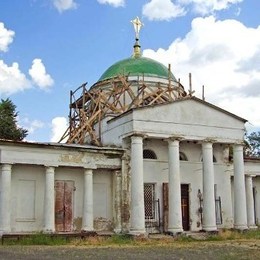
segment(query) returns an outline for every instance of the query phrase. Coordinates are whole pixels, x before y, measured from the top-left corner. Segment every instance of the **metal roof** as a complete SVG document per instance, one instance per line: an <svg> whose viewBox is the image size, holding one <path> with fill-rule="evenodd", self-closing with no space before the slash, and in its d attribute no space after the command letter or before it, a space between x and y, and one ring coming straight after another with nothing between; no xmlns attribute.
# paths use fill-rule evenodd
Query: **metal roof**
<svg viewBox="0 0 260 260"><path fill-rule="evenodd" d="M99 81L101 81L119 76L119 75L138 76L152 76L164 78L169 78L169 71L166 66L152 59L147 58L143 57L130 57L132 58L125 59L118 62L109 67L103 74L100 78ZM172 80L176 81L176 79L172 73L170 71L170 76Z"/></svg>

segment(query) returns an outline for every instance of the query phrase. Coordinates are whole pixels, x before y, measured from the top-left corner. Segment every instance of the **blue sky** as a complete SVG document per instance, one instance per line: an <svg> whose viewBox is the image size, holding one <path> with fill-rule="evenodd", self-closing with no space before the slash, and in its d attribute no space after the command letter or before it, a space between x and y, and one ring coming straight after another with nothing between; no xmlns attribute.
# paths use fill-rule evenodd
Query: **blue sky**
<svg viewBox="0 0 260 260"><path fill-rule="evenodd" d="M260 115L259 111L260 97L260 0L149 0L28 0L0 0L0 98L10 97L16 105L19 112L19 125L29 130L28 141L57 141L64 130L69 110L69 91L75 89L86 81L89 87L94 84L108 67L117 61L131 56L134 42L134 31L130 21L138 15L144 24L140 35L143 55L158 60L166 65L171 63L174 75L188 88L188 73L192 72L194 94L201 98L201 86L205 85L206 100L249 120L248 129L251 131L260 129Z"/></svg>

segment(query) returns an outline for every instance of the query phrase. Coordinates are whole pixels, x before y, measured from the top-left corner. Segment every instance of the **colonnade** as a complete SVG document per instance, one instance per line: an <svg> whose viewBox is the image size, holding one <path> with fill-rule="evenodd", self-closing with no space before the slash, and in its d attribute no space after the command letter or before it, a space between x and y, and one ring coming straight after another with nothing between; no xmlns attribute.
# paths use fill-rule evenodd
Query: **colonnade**
<svg viewBox="0 0 260 260"><path fill-rule="evenodd" d="M244 175L243 145L233 145L234 174L234 228L239 229L255 228L253 189L252 181L253 175ZM130 232L134 234L141 234L146 232L145 227L144 200L143 161L143 136L139 135L135 135L131 137L131 207ZM181 191L179 149L181 140L177 138L171 138L166 140L168 144L169 192L169 206L168 231L174 233L183 233L181 207ZM203 173L203 230L208 231L217 231L215 209L214 184L213 149L213 143L209 141L201 142ZM0 230L7 233L11 231L11 186L12 164L2 164L0 168L1 187L0 206ZM46 165L45 170L44 221L43 228L44 232L55 232L55 167ZM82 226L82 231L93 231L93 169L84 169L83 178L83 203ZM120 196L121 192L121 172L116 170L114 175L115 203L115 228L116 232L120 232L121 228L121 200Z"/></svg>
<svg viewBox="0 0 260 260"><path fill-rule="evenodd" d="M2 164L0 167L1 188L0 186L1 193L0 200L0 232L7 233L11 232L11 190L12 184L11 186L12 164ZM44 216L43 231L46 233L50 233L55 232L55 167L51 166L45 166L45 172L44 195L44 205L43 212ZM94 229L93 222L94 224L93 211L93 169L84 169L83 176L83 203L82 226L82 231L93 231ZM120 171L114 171L116 189L120 189L121 173ZM120 229L121 222L119 218L120 218L120 205L117 208L116 217L119 221L116 221L116 228ZM119 204L120 204L120 190L117 193L117 200Z"/></svg>
<svg viewBox="0 0 260 260"><path fill-rule="evenodd" d="M255 226L254 221L254 213L252 183L252 177L247 177L247 193L245 189L244 160L243 155L243 146L238 144L233 146L234 160L234 227L237 229L247 229ZM131 136L131 226L130 233L145 233L144 199L143 176L143 137L140 135ZM179 233L183 231L182 223L181 204L181 192L179 150L180 139L176 138L171 138L166 140L168 143L168 163L169 171L168 175L169 185L169 206L168 227L168 231L174 233ZM203 178L203 220L202 229L206 231L217 231L216 220L215 206L214 185L213 145L211 141L201 141L202 152Z"/></svg>

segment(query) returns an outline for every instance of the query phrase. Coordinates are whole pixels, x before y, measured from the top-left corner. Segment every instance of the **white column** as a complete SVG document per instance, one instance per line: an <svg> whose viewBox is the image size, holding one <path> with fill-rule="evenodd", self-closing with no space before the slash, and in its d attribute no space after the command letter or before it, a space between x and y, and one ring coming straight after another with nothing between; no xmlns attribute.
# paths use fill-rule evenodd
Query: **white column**
<svg viewBox="0 0 260 260"><path fill-rule="evenodd" d="M94 227L93 229L93 170L89 169L85 169L84 174L84 189L83 194L84 192L83 203L83 210L82 229L84 231L93 231Z"/></svg>
<svg viewBox="0 0 260 260"><path fill-rule="evenodd" d="M242 230L247 229L247 213L246 203L245 182L244 169L243 150L243 146L241 145L234 145L233 148L233 152L234 174L234 228Z"/></svg>
<svg viewBox="0 0 260 260"><path fill-rule="evenodd" d="M252 176L250 175L246 175L246 195L247 213L247 222L248 228L252 229L257 227L255 223L255 215L254 206L253 189Z"/></svg>
<svg viewBox="0 0 260 260"><path fill-rule="evenodd" d="M115 221L114 226L115 224L114 231L115 233L119 233L122 231L121 220L121 171L118 171L118 170L114 172L114 210L115 218L114 216Z"/></svg>
<svg viewBox="0 0 260 260"><path fill-rule="evenodd" d="M202 144L203 166L203 224L202 226L203 230L208 231L213 231L217 230L216 223L215 207L214 186L214 175L213 154L213 150L212 143L208 142L203 142Z"/></svg>
<svg viewBox="0 0 260 260"><path fill-rule="evenodd" d="M45 182L45 193L44 212L44 232L55 232L55 192L54 183L55 167L46 167Z"/></svg>
<svg viewBox="0 0 260 260"><path fill-rule="evenodd" d="M137 234L145 234L145 224L144 203L144 190L143 185L144 187L143 178L143 138L140 136L132 136L131 139L131 224L130 233Z"/></svg>
<svg viewBox="0 0 260 260"><path fill-rule="evenodd" d="M168 140L168 153L169 175L169 209L168 226L168 230L169 232L178 233L183 232L182 222L181 201L181 196L180 177L180 173L179 150L179 141L177 140Z"/></svg>
<svg viewBox="0 0 260 260"><path fill-rule="evenodd" d="M1 193L0 210L1 216L0 214L1 231L5 233L7 233L11 231L11 218L10 220L11 214L11 173L12 165L8 164L3 164L1 168Z"/></svg>

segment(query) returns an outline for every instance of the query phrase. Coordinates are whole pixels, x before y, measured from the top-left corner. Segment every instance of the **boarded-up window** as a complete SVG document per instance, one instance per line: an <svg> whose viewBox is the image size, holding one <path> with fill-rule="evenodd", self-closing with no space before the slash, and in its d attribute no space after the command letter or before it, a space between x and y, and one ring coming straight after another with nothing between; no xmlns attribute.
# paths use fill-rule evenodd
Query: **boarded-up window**
<svg viewBox="0 0 260 260"><path fill-rule="evenodd" d="M94 183L93 187L94 197L93 195L94 209L94 217L97 218L108 218L108 188L106 183Z"/></svg>
<svg viewBox="0 0 260 260"><path fill-rule="evenodd" d="M19 221L35 221L35 199L36 185L36 181L34 180L18 180L18 186L17 207L17 216L16 220Z"/></svg>

